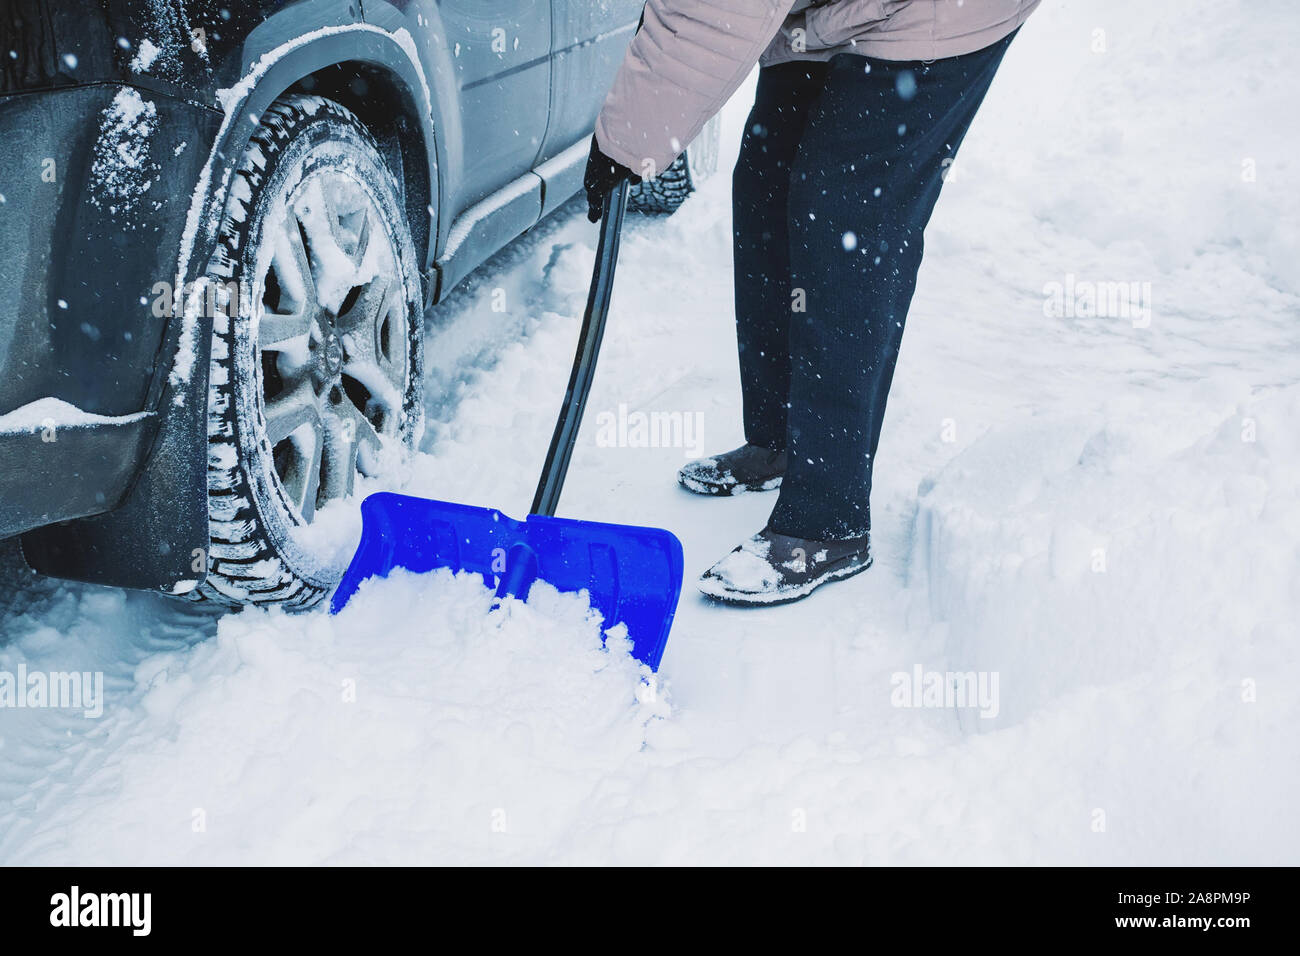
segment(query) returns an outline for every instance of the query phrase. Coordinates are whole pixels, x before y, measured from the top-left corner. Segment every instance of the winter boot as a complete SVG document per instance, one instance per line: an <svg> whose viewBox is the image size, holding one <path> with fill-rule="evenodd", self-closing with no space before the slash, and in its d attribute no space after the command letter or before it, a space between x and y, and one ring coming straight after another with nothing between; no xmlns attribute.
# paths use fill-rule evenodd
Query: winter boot
<svg viewBox="0 0 1300 956"><path fill-rule="evenodd" d="M872 563L868 536L838 541L820 541L787 536L765 529L743 543L701 576L698 587L707 596L726 603L748 605L770 605L786 603L803 598L823 583L848 577L867 569Z"/></svg>
<svg viewBox="0 0 1300 956"><path fill-rule="evenodd" d="M729 496L750 491L765 491L779 488L786 468L787 453L747 444L740 448L714 457L692 460L678 471L678 480L683 487L698 494L717 496Z"/></svg>

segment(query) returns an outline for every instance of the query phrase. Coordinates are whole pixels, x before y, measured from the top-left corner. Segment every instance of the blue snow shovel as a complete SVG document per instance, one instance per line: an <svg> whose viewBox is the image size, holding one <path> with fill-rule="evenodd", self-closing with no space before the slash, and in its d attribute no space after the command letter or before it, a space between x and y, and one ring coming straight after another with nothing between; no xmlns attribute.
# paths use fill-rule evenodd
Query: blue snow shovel
<svg viewBox="0 0 1300 956"><path fill-rule="evenodd" d="M683 557L681 544L669 530L554 517L592 382L607 317L628 188L626 181L605 198L593 276L572 371L529 516L520 522L492 509L388 493L372 494L362 503L363 529L359 547L332 598L331 613L338 613L366 578L386 575L395 567L422 573L441 568L479 573L486 582L495 582L496 596L526 599L533 581L542 580L565 592L587 591L591 605L602 614L605 628L625 624L636 658L656 670L663 654L682 585Z"/></svg>

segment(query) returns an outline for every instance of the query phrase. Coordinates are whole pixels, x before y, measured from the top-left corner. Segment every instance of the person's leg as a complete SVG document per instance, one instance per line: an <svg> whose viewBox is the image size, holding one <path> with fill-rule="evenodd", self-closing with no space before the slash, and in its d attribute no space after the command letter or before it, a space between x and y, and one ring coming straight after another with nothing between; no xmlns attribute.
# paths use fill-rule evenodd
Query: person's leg
<svg viewBox="0 0 1300 956"><path fill-rule="evenodd" d="M790 377L789 332L791 293L787 202L791 167L809 114L828 70L825 63L805 62L786 64L760 69L754 105L748 119L733 176L733 224L735 301L745 437L749 444L776 451L784 449L787 431L786 409Z"/></svg>
<svg viewBox="0 0 1300 956"><path fill-rule="evenodd" d="M792 285L805 292L806 312L794 314L790 332L791 368L786 475L768 527L779 534L819 540L863 537L870 531L869 492L883 413L922 254L923 232L939 194L947 162L954 156L1010 41L1011 37L975 53L928 62L892 62L847 55L835 58L802 140L794 166L789 202Z"/></svg>

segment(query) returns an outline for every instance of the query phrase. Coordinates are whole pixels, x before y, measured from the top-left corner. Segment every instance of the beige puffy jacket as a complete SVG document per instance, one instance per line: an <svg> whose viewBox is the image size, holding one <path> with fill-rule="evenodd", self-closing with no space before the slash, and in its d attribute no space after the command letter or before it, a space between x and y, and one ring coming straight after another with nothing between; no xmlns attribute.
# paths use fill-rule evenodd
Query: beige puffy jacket
<svg viewBox="0 0 1300 956"><path fill-rule="evenodd" d="M610 157L645 177L668 167L727 100L758 61L766 65L796 60L824 60L845 51L888 60L931 60L977 51L1006 36L1025 21L1041 0L648 0L642 30L634 37L595 125L599 147Z"/></svg>

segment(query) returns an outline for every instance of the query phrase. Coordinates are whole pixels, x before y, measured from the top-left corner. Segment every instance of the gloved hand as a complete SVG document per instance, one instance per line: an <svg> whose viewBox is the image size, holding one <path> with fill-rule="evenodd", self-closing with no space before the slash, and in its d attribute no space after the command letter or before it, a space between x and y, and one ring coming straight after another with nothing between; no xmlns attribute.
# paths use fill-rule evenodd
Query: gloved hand
<svg viewBox="0 0 1300 956"><path fill-rule="evenodd" d="M584 176L584 183L588 204L588 220L593 223L600 221L605 197L623 180L639 181L639 177L631 170L605 155L600 149L593 134L591 145L591 149Z"/></svg>

